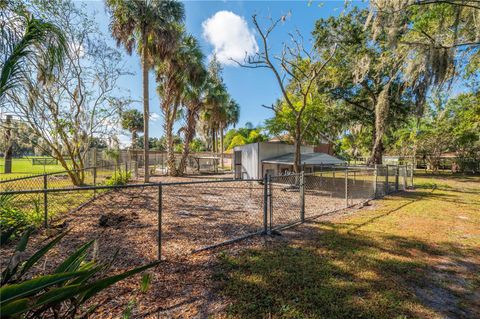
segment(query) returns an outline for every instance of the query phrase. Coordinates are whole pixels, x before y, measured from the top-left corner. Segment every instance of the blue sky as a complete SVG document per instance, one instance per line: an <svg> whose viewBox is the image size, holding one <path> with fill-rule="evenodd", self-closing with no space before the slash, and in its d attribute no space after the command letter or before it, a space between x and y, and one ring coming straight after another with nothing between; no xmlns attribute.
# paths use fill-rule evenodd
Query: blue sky
<svg viewBox="0 0 480 319"><path fill-rule="evenodd" d="M251 18L253 14L257 14L261 23L268 24L267 16L274 18L290 13L289 17L271 36L271 43L274 50L280 47L283 42L288 41L288 33L298 29L306 40L311 38L311 33L317 19L340 14L344 7L344 1L300 1L184 1L186 12L186 30L198 39L206 56L211 56L215 48L214 44L218 42L219 50L227 48L223 55L228 55L240 47L247 45L253 50L255 45L249 36L255 37L258 43L258 38L255 34ZM280 96L280 91L271 71L267 69L247 69L232 65L225 61L223 76L229 92L234 99L238 102L241 108L239 125L241 126L248 122L259 125L272 115L271 111L262 107L261 104L270 105ZM132 98L140 101L142 97L141 92L142 83L141 78L140 60L137 55L129 56L125 55L125 61L129 70L136 75L123 78L120 83L119 91L125 94L127 89ZM150 111L156 113L151 120L151 136L162 136L162 121L159 108L159 100L155 92L155 84L153 74L150 75ZM85 1L88 10L96 13L95 18L102 32L115 44L108 29L109 17L105 11L103 1ZM216 23L209 24L203 23L222 11L227 11L222 21L209 20ZM365 2L354 2L354 5L365 6ZM244 30L236 30L242 27L242 19L246 24ZM141 104L139 103L133 107L141 109ZM204 26L209 26L207 36ZM233 21L228 21L228 17L235 17ZM216 15L217 19L223 15ZM229 36L235 34L234 38Z"/></svg>

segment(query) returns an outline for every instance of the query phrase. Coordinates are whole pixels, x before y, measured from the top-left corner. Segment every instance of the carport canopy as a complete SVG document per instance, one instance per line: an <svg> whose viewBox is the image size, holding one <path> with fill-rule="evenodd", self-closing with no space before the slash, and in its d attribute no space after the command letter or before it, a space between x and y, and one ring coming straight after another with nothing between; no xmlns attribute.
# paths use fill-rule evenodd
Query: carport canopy
<svg viewBox="0 0 480 319"><path fill-rule="evenodd" d="M301 156L301 165L310 165L314 166L321 165L343 165L347 163L345 161L325 153L302 153ZM294 153L288 153L280 156L262 160L262 163L291 165L294 165Z"/></svg>

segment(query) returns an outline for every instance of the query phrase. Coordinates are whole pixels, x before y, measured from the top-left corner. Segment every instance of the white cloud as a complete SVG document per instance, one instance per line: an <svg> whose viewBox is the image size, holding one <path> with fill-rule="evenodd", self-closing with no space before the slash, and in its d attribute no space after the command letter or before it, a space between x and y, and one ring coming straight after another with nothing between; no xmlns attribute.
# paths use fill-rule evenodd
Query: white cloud
<svg viewBox="0 0 480 319"><path fill-rule="evenodd" d="M203 35L208 42L214 47L213 53L215 53L220 63L228 65L237 65L232 59L240 62L245 58L245 54L252 55L258 52L258 46L253 31L248 26L246 20L242 17L230 11L219 11L211 17L206 20L202 23Z"/></svg>
<svg viewBox="0 0 480 319"><path fill-rule="evenodd" d="M152 112L149 115L149 117L150 121L155 122L159 120L160 119L160 115L156 113Z"/></svg>
<svg viewBox="0 0 480 319"><path fill-rule="evenodd" d="M68 43L68 46L70 53L71 54L80 58L84 57L85 53L85 48L82 44L77 41L73 41Z"/></svg>

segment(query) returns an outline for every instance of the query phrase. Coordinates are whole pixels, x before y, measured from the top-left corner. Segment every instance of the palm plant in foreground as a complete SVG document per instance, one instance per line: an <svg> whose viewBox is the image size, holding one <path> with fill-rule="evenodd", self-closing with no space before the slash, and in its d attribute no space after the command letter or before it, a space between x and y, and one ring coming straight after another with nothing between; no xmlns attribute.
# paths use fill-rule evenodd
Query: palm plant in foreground
<svg viewBox="0 0 480 319"><path fill-rule="evenodd" d="M26 249L30 233L27 231L22 237L18 244L15 252L8 262L1 275L0 284L0 305L2 318L12 318L21 316L25 318L42 318L46 317L61 318L75 318L80 317L85 318L95 311L96 306L84 307L85 303L97 294L117 282L158 265L159 261L112 276L105 276L114 260L102 264L93 259L87 260L88 252L94 244L93 240L82 245L55 268L52 273L31 277L27 274L47 253L53 249L68 232L60 234L37 251L32 256L25 260L20 260Z"/></svg>
<svg viewBox="0 0 480 319"><path fill-rule="evenodd" d="M62 31L55 25L49 22L36 18L31 14L23 9L10 8L7 1L0 5L0 30L1 34L0 43L1 54L0 69L0 104L1 106L7 93L21 87L24 82L26 74L32 71L31 67L38 72L38 77L44 82L48 81L56 68L62 66L63 58L67 50L67 45L65 37Z"/></svg>
<svg viewBox="0 0 480 319"><path fill-rule="evenodd" d="M142 62L144 129L144 181L149 182L149 155L148 151L149 131L148 123L149 117L149 84L148 74L153 65L153 57L163 59L175 51L181 28L179 27L184 17L184 8L182 3L172 0L138 0L134 1L124 0L106 0L106 4L112 16L110 27L113 36L117 41L117 45L123 44L130 55L136 45Z"/></svg>

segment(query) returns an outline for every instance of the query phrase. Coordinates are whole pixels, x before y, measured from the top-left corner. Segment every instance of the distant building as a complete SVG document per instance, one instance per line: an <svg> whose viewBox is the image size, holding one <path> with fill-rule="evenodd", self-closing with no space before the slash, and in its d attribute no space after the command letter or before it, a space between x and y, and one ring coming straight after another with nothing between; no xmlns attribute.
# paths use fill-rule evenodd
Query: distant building
<svg viewBox="0 0 480 319"><path fill-rule="evenodd" d="M233 157L235 178L240 179L261 179L265 174L274 175L288 174L293 171L295 150L294 145L287 144L279 142L259 142L235 147ZM315 147L309 146L301 146L301 162L302 166L306 172L313 172L317 168L322 166L341 165L345 165L346 162L328 154L319 152L315 152Z"/></svg>

